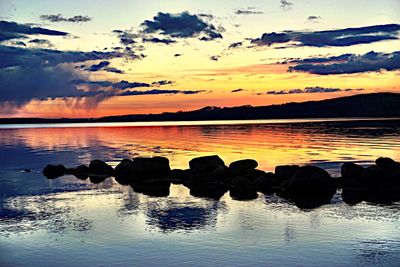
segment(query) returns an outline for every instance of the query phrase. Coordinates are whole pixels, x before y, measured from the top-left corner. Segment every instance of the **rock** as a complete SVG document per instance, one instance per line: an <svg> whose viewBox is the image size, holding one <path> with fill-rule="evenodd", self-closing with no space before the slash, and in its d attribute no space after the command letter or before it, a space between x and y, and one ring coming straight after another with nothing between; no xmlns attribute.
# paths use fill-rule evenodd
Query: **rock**
<svg viewBox="0 0 400 267"><path fill-rule="evenodd" d="M245 177L238 176L232 181L232 185L229 191L231 198L237 200L248 200L255 199L259 196L258 195L254 186L251 186L248 179Z"/></svg>
<svg viewBox="0 0 400 267"><path fill-rule="evenodd" d="M229 166L229 171L234 175L239 175L255 169L258 165L257 161L256 161L252 159L243 159L245 160L240 160L232 162Z"/></svg>
<svg viewBox="0 0 400 267"><path fill-rule="evenodd" d="M220 183L191 183L185 185L190 189L190 193L192 196L204 198L209 198L217 200L221 198L227 191L228 190L226 186L224 184Z"/></svg>
<svg viewBox="0 0 400 267"><path fill-rule="evenodd" d="M164 197L169 196L170 191L170 184L172 184L168 181L158 181L154 182L138 182L131 184L131 186L135 192L141 193L149 196L160 197Z"/></svg>
<svg viewBox="0 0 400 267"><path fill-rule="evenodd" d="M336 192L336 187L333 180L328 173L324 170L318 167L314 166L302 166L294 173L287 186L288 191L292 197L296 205L301 208L314 208L324 204L329 204L333 196Z"/></svg>
<svg viewBox="0 0 400 267"><path fill-rule="evenodd" d="M54 179L62 176L65 174L66 168L62 165L52 165L48 164L43 170L43 174L46 178L50 179Z"/></svg>
<svg viewBox="0 0 400 267"><path fill-rule="evenodd" d="M271 194L275 193L278 189L278 182L277 178L275 174L270 172L267 173L263 172L263 173L259 175L256 179L254 179L253 183L257 191L261 192L265 194Z"/></svg>
<svg viewBox="0 0 400 267"><path fill-rule="evenodd" d="M115 179L119 184L124 185L128 185L129 183L132 179L135 174L134 165L133 161L128 159L123 159L115 168L114 175Z"/></svg>
<svg viewBox="0 0 400 267"><path fill-rule="evenodd" d="M373 165L364 169L364 171L359 181L369 187L374 187L385 182L388 178L387 176L381 168L375 165Z"/></svg>
<svg viewBox="0 0 400 267"><path fill-rule="evenodd" d="M89 170L88 166L84 165L79 165L81 166L78 166L72 174L77 178L81 180L86 180L88 177Z"/></svg>
<svg viewBox="0 0 400 267"><path fill-rule="evenodd" d="M228 179L228 168L225 166L218 166L218 167L208 172L193 172L190 168L189 172L190 176L189 177L190 181L194 183L214 183L218 182L223 183Z"/></svg>
<svg viewBox="0 0 400 267"><path fill-rule="evenodd" d="M375 162L378 167L380 167L386 174L390 175L395 172L399 170L400 170L400 163L393 160L393 159L385 157L381 157L377 159L376 160Z"/></svg>
<svg viewBox="0 0 400 267"><path fill-rule="evenodd" d="M104 161L98 160L94 160L90 162L88 170L89 172L89 176L92 177L104 177L106 178L114 175L114 169L106 163Z"/></svg>
<svg viewBox="0 0 400 267"><path fill-rule="evenodd" d="M171 169L170 168L168 159L164 157L155 157L149 158L139 157L133 159L134 170L134 174L132 178L132 182L142 182L148 180L157 179L163 179L165 180L169 178Z"/></svg>
<svg viewBox="0 0 400 267"><path fill-rule="evenodd" d="M275 169L275 174L277 178L280 182L287 180L289 180L292 176L300 167L301 166L295 165L283 165L279 166L276 166Z"/></svg>
<svg viewBox="0 0 400 267"><path fill-rule="evenodd" d="M172 171L171 169L170 176L171 182L174 184L183 184L188 178L190 174L189 175L189 170L173 169Z"/></svg>
<svg viewBox="0 0 400 267"><path fill-rule="evenodd" d="M96 184L98 184L102 182L107 178L108 178L108 177L100 175L89 175L89 179L91 183Z"/></svg>
<svg viewBox="0 0 400 267"><path fill-rule="evenodd" d="M360 179L364 171L364 167L361 166L354 163L347 162L341 165L341 174L344 180L345 179Z"/></svg>
<svg viewBox="0 0 400 267"><path fill-rule="evenodd" d="M191 172L196 173L207 173L212 172L216 169L220 169L225 167L225 165L223 161L219 156L215 155L211 156L206 156L195 158L191 160L190 160L189 164Z"/></svg>

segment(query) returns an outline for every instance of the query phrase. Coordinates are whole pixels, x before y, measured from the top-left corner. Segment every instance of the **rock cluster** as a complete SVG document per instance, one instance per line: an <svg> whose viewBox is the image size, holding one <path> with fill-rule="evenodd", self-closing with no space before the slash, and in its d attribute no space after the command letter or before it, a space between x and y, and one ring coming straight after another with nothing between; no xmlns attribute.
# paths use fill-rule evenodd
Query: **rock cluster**
<svg viewBox="0 0 400 267"><path fill-rule="evenodd" d="M266 194L276 194L295 203L299 208L313 208L330 203L334 194L341 190L343 199L347 204L355 204L361 201L368 201L378 203L387 203L400 200L400 163L388 158L378 158L375 165L365 168L354 163L343 163L341 170L342 177L334 178L324 170L315 166L282 165L275 168L275 172L265 172L257 169L258 163L252 159L246 159L233 162L227 167L222 159L217 155L194 158L189 163L189 169L171 169L167 158L160 157L124 159L114 169L106 163L100 160L92 160L88 166L83 165L76 168L67 169L62 165L47 165L42 172L50 180L66 174L71 174L82 180L89 178L92 183L99 183L114 175L116 181L123 185L129 185L137 192L153 196L168 196L171 183L182 184L190 189L190 194L194 196L218 199L228 192L233 199L242 200L248 200L258 198L258 192Z"/></svg>

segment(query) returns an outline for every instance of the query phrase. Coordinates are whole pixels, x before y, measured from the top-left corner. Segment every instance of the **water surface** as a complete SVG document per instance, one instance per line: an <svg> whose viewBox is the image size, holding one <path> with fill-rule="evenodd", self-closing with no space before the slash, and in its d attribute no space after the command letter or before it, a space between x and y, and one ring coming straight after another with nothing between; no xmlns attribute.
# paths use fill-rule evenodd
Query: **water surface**
<svg viewBox="0 0 400 267"><path fill-rule="evenodd" d="M258 160L260 170L272 171L277 164L312 164L325 168L334 176L339 175L339 167L344 162L351 161L368 166L376 157L385 156L400 160L400 120L350 121L346 120L286 121L251 121L219 125L215 122L203 122L198 125L139 125L120 124L78 125L43 125L3 126L0 133L0 266L60 266L97 266L158 265L229 266L400 266L400 203L383 207L366 203L350 206L342 202L339 193L330 204L313 210L301 210L275 196L261 194L254 201L234 201L226 194L219 201L192 197L184 186L173 185L168 198L155 198L136 193L131 188L119 185L111 178L98 185L69 176L49 181L41 175L41 169L48 163L60 163L69 167L87 163L93 159L102 159L114 166L122 159L138 156L168 156L172 168L187 168L189 159L197 156L217 154L228 164L236 159L251 158ZM26 168L33 172L20 172Z"/></svg>

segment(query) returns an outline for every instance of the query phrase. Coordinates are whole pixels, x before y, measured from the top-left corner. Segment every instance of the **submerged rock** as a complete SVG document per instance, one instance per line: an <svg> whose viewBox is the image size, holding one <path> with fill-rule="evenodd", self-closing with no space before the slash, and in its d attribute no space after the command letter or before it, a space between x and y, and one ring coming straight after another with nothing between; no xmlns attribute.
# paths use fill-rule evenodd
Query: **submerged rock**
<svg viewBox="0 0 400 267"><path fill-rule="evenodd" d="M62 176L65 174L66 168L62 165L54 165L48 164L43 170L43 174L46 178L50 179L54 179Z"/></svg>
<svg viewBox="0 0 400 267"><path fill-rule="evenodd" d="M217 200L221 198L228 190L227 186L221 183L191 183L185 185L190 189L190 193L192 196L204 198L209 198Z"/></svg>
<svg viewBox="0 0 400 267"><path fill-rule="evenodd" d="M149 196L160 197L164 197L169 196L170 190L170 184L172 184L168 181L154 181L152 182L140 182L132 183L130 184L132 188L135 192L141 193Z"/></svg>
<svg viewBox="0 0 400 267"><path fill-rule="evenodd" d="M258 196L255 186L251 183L249 182L248 178L239 176L238 176L233 179L231 187L229 191L230 195L233 199L240 200L247 200L256 199Z"/></svg>

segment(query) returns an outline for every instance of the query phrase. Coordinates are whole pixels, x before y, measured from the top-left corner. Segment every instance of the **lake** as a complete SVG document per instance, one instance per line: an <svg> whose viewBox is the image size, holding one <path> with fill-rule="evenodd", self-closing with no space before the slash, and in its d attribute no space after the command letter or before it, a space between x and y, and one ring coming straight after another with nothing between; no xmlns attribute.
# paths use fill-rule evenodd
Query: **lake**
<svg viewBox="0 0 400 267"><path fill-rule="evenodd" d="M249 201L232 200L227 193L219 200L192 197L183 185L172 185L168 197L151 197L135 192L128 186L119 185L112 177L99 184L93 184L68 176L49 181L40 173L46 164L61 164L70 167L87 164L93 159L101 159L115 167L122 159L140 156L164 156L170 159L171 168L188 168L189 159L200 156L218 154L227 164L236 160L249 158L257 160L260 170L273 171L276 165L295 164L310 164L324 168L333 176L339 176L341 163L354 162L366 166L373 164L375 159L382 156L400 160L400 119L343 119L265 120L260 121L137 123L15 125L0 125L0 266L246 266L400 266L400 202L389 205L377 205L365 202L352 206L345 204L337 193L330 204L311 210L302 210L277 196L260 194L257 199Z"/></svg>

